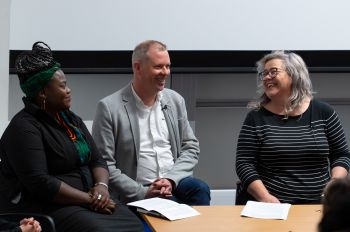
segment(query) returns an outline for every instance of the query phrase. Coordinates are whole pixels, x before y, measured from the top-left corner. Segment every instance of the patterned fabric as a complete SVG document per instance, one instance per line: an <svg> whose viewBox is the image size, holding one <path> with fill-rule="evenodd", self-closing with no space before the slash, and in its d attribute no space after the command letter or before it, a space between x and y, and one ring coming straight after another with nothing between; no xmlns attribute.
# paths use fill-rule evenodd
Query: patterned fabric
<svg viewBox="0 0 350 232"><path fill-rule="evenodd" d="M56 116L60 123L66 130L71 140L73 141L76 148L79 154L81 163L82 165L86 164L89 161L90 157L90 151L89 146L77 126L75 126L68 116L69 112L62 111L62 112L56 114Z"/></svg>
<svg viewBox="0 0 350 232"><path fill-rule="evenodd" d="M55 72L60 69L60 65L59 63L55 63L52 67L46 70L40 72L30 77L20 86L22 90L26 95L28 97L32 97L36 95L39 91L43 89L46 84L51 80Z"/></svg>

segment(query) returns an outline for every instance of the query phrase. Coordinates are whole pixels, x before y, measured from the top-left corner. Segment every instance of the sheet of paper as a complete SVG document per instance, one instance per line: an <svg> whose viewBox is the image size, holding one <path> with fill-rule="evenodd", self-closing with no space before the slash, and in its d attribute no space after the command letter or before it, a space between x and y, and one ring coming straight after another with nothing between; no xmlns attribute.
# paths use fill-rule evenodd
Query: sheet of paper
<svg viewBox="0 0 350 232"><path fill-rule="evenodd" d="M152 210L159 211L159 212L165 209L179 205L177 202L170 200L154 197L156 198L152 198L141 200L136 201L128 203L127 205L139 207L141 207L147 210Z"/></svg>
<svg viewBox="0 0 350 232"><path fill-rule="evenodd" d="M179 204L178 206L169 208L166 210L164 210L162 214L166 217L171 220L176 220L190 217L200 215L200 213L191 207L185 204Z"/></svg>
<svg viewBox="0 0 350 232"><path fill-rule="evenodd" d="M245 216L254 218L269 219L281 219L286 220L288 215L291 204L283 203L268 203L252 201L248 201L241 213L241 216Z"/></svg>

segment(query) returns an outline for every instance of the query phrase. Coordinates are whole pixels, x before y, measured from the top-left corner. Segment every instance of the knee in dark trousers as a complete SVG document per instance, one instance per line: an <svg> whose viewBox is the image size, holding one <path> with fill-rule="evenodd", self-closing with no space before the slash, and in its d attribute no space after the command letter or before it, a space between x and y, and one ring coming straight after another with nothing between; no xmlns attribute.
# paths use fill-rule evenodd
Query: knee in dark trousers
<svg viewBox="0 0 350 232"><path fill-rule="evenodd" d="M208 185L203 181L202 180L191 177L186 177L180 181L178 185L174 191L174 195L177 201L183 203L190 205L210 205L210 189Z"/></svg>

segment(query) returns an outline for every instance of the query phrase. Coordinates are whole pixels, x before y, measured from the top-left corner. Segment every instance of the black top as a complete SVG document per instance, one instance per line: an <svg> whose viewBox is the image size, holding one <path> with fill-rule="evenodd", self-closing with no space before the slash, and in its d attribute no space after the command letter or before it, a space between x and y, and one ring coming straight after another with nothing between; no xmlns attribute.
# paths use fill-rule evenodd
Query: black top
<svg viewBox="0 0 350 232"><path fill-rule="evenodd" d="M0 218L0 231L3 232L20 232L22 231L19 226L19 223L18 222L16 223L8 221L5 219Z"/></svg>
<svg viewBox="0 0 350 232"><path fill-rule="evenodd" d="M82 120L72 112L68 111L72 121L80 130L88 143L91 153L90 159L87 166L80 166L79 156L77 151L73 142L69 137L66 130L51 117L27 99L24 97L25 108L15 115L1 137L0 146L0 156L1 160L0 173L0 211L8 212L12 208L27 209L31 211L35 208L35 212L47 212L53 204L50 204L51 200L58 192L62 181L80 190L87 192L93 186L93 181L90 170L95 167L102 167L107 169L106 162L100 155L97 150L90 134Z"/></svg>
<svg viewBox="0 0 350 232"><path fill-rule="evenodd" d="M336 113L329 105L316 100L312 100L308 109L302 115L291 117L286 119L269 111L264 108L257 110L252 110L247 116L240 132L237 148L236 167L237 174L242 182L241 188L238 190L238 194L243 190L245 190L250 183L256 180L261 180L269 192L276 197L282 202L292 203L309 202L315 202L320 201L321 195L324 187L330 178L330 168L337 166L341 166L348 170L350 165L350 154L343 129Z"/></svg>

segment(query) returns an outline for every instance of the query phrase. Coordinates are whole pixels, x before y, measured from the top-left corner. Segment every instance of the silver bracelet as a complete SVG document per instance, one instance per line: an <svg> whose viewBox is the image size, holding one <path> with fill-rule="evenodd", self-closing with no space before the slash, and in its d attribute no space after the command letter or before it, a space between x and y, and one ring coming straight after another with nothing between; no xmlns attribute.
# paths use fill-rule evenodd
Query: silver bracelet
<svg viewBox="0 0 350 232"><path fill-rule="evenodd" d="M109 188L107 184L103 182L97 182L97 184L96 182L94 186L101 185L105 186L107 189L108 191Z"/></svg>

